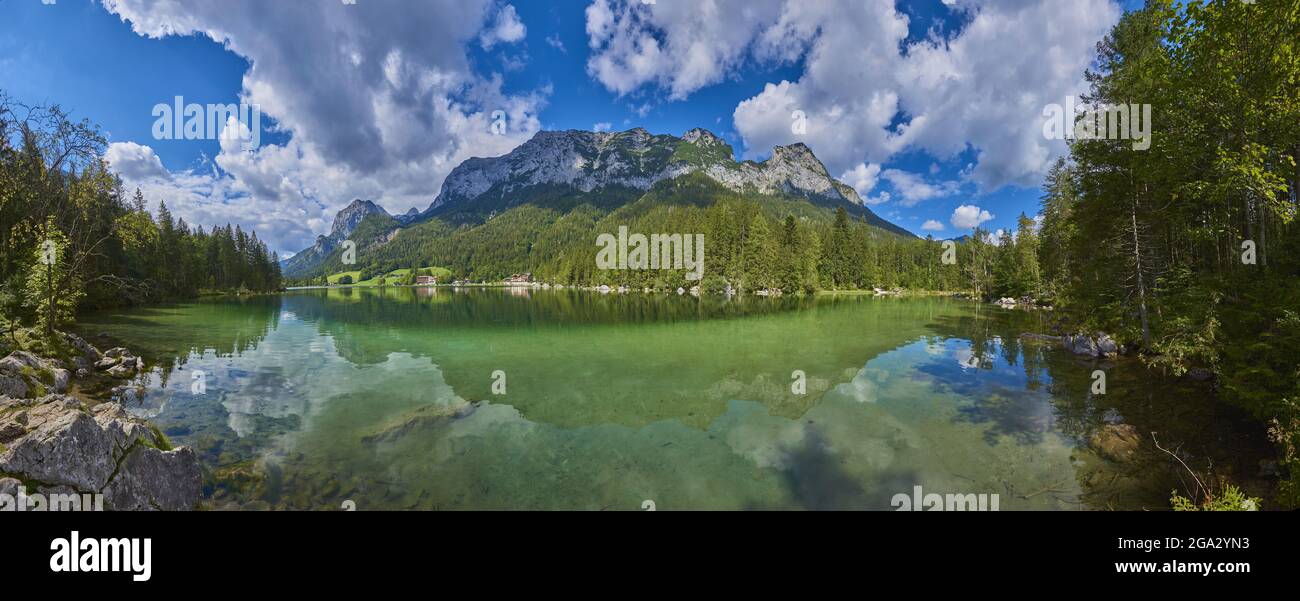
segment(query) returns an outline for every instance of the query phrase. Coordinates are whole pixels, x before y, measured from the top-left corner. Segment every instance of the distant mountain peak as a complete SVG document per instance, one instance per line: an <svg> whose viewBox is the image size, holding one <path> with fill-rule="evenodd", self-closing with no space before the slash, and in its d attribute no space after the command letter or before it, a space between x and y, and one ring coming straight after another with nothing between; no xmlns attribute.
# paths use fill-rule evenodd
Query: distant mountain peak
<svg viewBox="0 0 1300 601"><path fill-rule="evenodd" d="M704 128L692 128L681 136L654 134L641 127L620 132L599 132L586 130L542 131L503 156L470 158L455 167L445 179L439 194L424 212L413 210L395 218L373 201L356 199L336 215L330 236L318 239L316 245L285 261L285 274L305 273L321 262L370 215L377 214L396 221L389 234L425 219L456 213L485 217L541 198L590 193L617 199L650 191L657 183L693 174L711 179L723 188L742 195L754 194L805 198L825 208L848 202L855 214L878 227L909 237L910 233L872 213L853 188L835 179L807 145L800 142L774 148L771 157L762 162L736 161L731 144Z"/></svg>
<svg viewBox="0 0 1300 601"><path fill-rule="evenodd" d="M343 209L336 214L331 230L330 237L339 240L345 238L352 233L365 217L371 214L380 214L391 217L387 211L372 201L368 200L355 199Z"/></svg>
<svg viewBox="0 0 1300 601"><path fill-rule="evenodd" d="M727 144L725 142L707 129L699 128L693 128L685 133L682 138L684 141L702 146L708 147Z"/></svg>
<svg viewBox="0 0 1300 601"><path fill-rule="evenodd" d="M496 201L518 197L522 190L535 186L566 186L586 193L609 186L648 191L656 183L698 171L733 191L755 190L765 194L790 194L863 205L859 195L850 187L834 179L805 143L776 147L769 161L736 163L729 144L705 128L693 128L680 137L653 133L639 127L621 132L597 132L578 130L538 132L534 137L504 156L471 159L456 167L447 177L439 194L424 215L442 207L465 207L486 195Z"/></svg>

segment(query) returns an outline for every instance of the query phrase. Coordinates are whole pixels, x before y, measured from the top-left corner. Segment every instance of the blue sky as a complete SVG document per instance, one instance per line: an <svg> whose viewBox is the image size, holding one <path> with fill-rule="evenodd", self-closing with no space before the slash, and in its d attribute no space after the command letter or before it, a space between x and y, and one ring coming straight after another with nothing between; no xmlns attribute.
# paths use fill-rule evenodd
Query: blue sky
<svg viewBox="0 0 1300 601"><path fill-rule="evenodd" d="M739 158L765 159L773 145L806 142L836 176L855 186L876 212L919 235L956 236L971 224L1012 229L1020 212L1036 213L1042 172L1065 145L1041 138L1041 107L1084 91L1082 76L1096 42L1118 18L1122 7L1109 0L945 0L828 2L772 0L658 0L650 5L624 0L519 1L361 0L350 6L336 0L289 2L160 0L0 0L0 90L27 104L56 103L102 126L110 141L109 158L125 179L194 224L241 223L287 255L328 230L333 213L355 197L374 199L394 213L429 206L447 172L466 157L500 155L541 129L644 129L676 135L703 126L731 142ZM253 102L262 108L260 147L251 151L225 147L216 139L155 139L153 107L177 97L199 104ZM495 110L508 114L505 136L490 130ZM806 132L789 127L792 108L806 114Z"/></svg>

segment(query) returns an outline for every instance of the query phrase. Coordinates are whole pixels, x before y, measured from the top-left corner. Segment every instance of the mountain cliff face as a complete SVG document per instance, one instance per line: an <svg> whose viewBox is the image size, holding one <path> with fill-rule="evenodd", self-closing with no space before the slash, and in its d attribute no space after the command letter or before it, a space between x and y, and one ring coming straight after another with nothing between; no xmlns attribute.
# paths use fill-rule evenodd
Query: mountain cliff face
<svg viewBox="0 0 1300 601"><path fill-rule="evenodd" d="M703 177L736 194L802 198L828 210L843 207L859 218L890 233L911 237L910 233L877 216L865 206L854 188L835 180L807 146L801 143L776 147L768 160L736 162L732 146L705 129L692 129L682 136L655 135L639 127L625 132L543 131L504 156L468 159L449 173L433 203L422 213L413 210L395 218L373 202L356 200L337 215L329 236L320 236L314 245L283 262L284 275L297 278L320 266L369 215L384 216L382 243L392 240L400 230L411 229L425 222L443 220L449 223L479 223L516 207L567 196L596 197L607 204L605 211L640 197L660 183L686 176Z"/></svg>
<svg viewBox="0 0 1300 601"><path fill-rule="evenodd" d="M451 207L462 208L477 201L525 196L527 188L545 185L566 186L585 193L613 185L645 191L661 181L699 172L736 192L782 193L862 205L861 199L852 188L833 179L807 146L801 143L775 148L771 158L761 163L734 161L732 147L706 129L693 129L680 138L669 135L653 135L640 127L626 132L543 131L505 156L469 159L452 171L445 181L440 193L424 215L429 216Z"/></svg>
<svg viewBox="0 0 1300 601"><path fill-rule="evenodd" d="M281 262L282 272L287 275L294 276L310 271L328 257L360 224L368 215L379 215L391 217L383 208L371 201L357 199L337 213L328 236L318 236L316 242L310 247Z"/></svg>

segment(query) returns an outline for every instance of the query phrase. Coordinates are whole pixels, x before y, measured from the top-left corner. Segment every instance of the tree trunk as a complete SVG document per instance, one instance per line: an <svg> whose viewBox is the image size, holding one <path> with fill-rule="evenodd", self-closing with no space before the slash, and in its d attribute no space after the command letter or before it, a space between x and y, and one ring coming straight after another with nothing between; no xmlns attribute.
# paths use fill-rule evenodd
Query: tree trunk
<svg viewBox="0 0 1300 601"><path fill-rule="evenodd" d="M1136 218L1137 199L1135 195L1131 209L1131 219L1134 249L1133 250L1139 301L1139 315L1141 323L1144 349L1150 349L1150 335L1145 292L1145 286L1142 268L1142 260L1140 246L1140 238Z"/></svg>

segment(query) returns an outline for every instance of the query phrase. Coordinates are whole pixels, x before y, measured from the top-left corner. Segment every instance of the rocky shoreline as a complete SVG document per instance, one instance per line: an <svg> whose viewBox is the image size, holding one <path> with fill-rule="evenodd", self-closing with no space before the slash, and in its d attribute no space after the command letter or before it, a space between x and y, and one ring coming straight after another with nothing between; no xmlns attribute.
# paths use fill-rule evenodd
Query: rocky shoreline
<svg viewBox="0 0 1300 601"><path fill-rule="evenodd" d="M202 474L196 454L188 447L173 448L165 436L147 421L131 416L117 400L105 401L70 392L71 384L112 382L132 378L143 369L143 361L121 347L103 353L77 335L60 334L71 356L64 359L40 357L27 351L14 351L0 361L0 492L18 498L19 491L26 495L102 495L102 507L107 510L191 510L197 508L202 496Z"/></svg>

